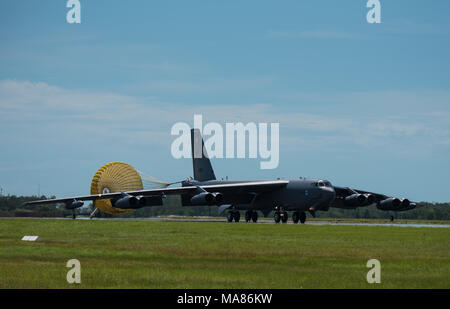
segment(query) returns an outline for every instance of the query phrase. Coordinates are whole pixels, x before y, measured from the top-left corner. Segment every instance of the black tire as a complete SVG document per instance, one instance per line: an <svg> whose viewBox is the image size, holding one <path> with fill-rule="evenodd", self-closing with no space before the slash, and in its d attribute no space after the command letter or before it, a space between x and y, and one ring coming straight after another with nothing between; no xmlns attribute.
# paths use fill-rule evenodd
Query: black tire
<svg viewBox="0 0 450 309"><path fill-rule="evenodd" d="M252 219L252 212L250 211L246 211L245 216L245 220L247 223L251 221L250 220Z"/></svg>
<svg viewBox="0 0 450 309"><path fill-rule="evenodd" d="M233 213L234 220L235 222L239 222L240 220L240 213L241 212L237 211Z"/></svg>
<svg viewBox="0 0 450 309"><path fill-rule="evenodd" d="M231 211L227 213L227 222L232 222L233 221L233 217L234 217L232 212Z"/></svg>
<svg viewBox="0 0 450 309"><path fill-rule="evenodd" d="M294 212L292 218L294 224L297 224L299 222L300 216L298 212Z"/></svg>
<svg viewBox="0 0 450 309"><path fill-rule="evenodd" d="M279 223L281 219L280 212L276 211L274 214L274 219L275 223Z"/></svg>
<svg viewBox="0 0 450 309"><path fill-rule="evenodd" d="M251 218L254 223L256 223L258 219L258 213L255 211L253 211L251 215Z"/></svg>
<svg viewBox="0 0 450 309"><path fill-rule="evenodd" d="M300 221L303 225L305 223L306 219L306 214L303 212L301 212L300 215Z"/></svg>
<svg viewBox="0 0 450 309"><path fill-rule="evenodd" d="M285 210L283 213L283 217L282 215L281 218L282 223L287 223L288 219L288 214Z"/></svg>

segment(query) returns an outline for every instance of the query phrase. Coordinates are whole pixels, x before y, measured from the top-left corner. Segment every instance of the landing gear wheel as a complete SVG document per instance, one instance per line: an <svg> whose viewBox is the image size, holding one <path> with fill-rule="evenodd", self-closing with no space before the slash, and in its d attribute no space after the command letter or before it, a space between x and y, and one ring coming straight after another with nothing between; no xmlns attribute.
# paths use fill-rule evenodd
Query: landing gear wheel
<svg viewBox="0 0 450 309"><path fill-rule="evenodd" d="M306 220L306 214L303 212L300 213L300 218L299 218L301 223L304 224Z"/></svg>
<svg viewBox="0 0 450 309"><path fill-rule="evenodd" d="M241 212L237 211L233 213L234 220L235 222L239 222L240 218L240 213Z"/></svg>
<svg viewBox="0 0 450 309"><path fill-rule="evenodd" d="M298 213L297 211L293 213L292 219L294 224L297 224L299 222L300 216L299 211Z"/></svg>
<svg viewBox="0 0 450 309"><path fill-rule="evenodd" d="M247 223L250 222L251 218L252 220L252 212L248 210L247 212L246 210L245 216L245 220Z"/></svg>
<svg viewBox="0 0 450 309"><path fill-rule="evenodd" d="M234 217L232 212L230 210L227 214L227 222L232 222Z"/></svg>
<svg viewBox="0 0 450 309"><path fill-rule="evenodd" d="M258 213L255 211L253 211L251 215L251 218L254 223L256 223L258 219Z"/></svg>
<svg viewBox="0 0 450 309"><path fill-rule="evenodd" d="M280 212L276 211L274 214L274 219L275 223L279 223L281 219L281 217Z"/></svg>
<svg viewBox="0 0 450 309"><path fill-rule="evenodd" d="M282 223L287 223L288 219L288 213L285 211L283 212L282 213L281 219Z"/></svg>

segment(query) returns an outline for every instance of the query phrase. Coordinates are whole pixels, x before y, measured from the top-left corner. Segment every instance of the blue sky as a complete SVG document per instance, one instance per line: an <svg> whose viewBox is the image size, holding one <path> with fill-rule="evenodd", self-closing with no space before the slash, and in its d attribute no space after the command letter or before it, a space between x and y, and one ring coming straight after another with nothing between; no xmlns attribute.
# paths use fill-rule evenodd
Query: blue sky
<svg viewBox="0 0 450 309"><path fill-rule="evenodd" d="M205 122L280 122L280 164L276 170L259 170L260 159L217 159L212 162L218 177L261 179L309 177L326 178L336 185L349 186L421 201L450 201L450 26L448 1L405 1L381 0L382 24L368 24L365 17L368 11L365 0L331 1L81 1L81 24L67 24L66 19L66 1L40 1L6 0L0 3L0 184L5 194L36 194L39 187L41 193L62 196L88 193L91 178L99 167L110 161L123 161L150 175L169 181L181 180L192 174L190 159L173 159L169 148L174 138L169 134L173 124L182 121L192 124L194 113L203 114Z"/></svg>

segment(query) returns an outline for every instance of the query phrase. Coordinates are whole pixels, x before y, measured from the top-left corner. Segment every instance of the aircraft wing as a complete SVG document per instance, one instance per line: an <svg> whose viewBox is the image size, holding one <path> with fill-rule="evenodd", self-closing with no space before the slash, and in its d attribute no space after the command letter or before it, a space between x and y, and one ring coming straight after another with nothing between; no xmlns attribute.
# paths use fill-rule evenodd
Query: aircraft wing
<svg viewBox="0 0 450 309"><path fill-rule="evenodd" d="M33 201L24 203L23 205L36 205L41 204L64 203L67 205L72 203L75 201L91 201L107 199L117 199L123 196L124 194L134 196L157 196L170 195L195 194L200 188L209 192L217 192L224 193L228 192L239 193L247 193L251 192L258 193L272 191L284 187L290 182L286 180L277 180L275 181L262 181L238 183L209 185L191 186L169 188L145 190L130 191L91 195L70 197L66 198L42 200Z"/></svg>
<svg viewBox="0 0 450 309"><path fill-rule="evenodd" d="M385 210L390 210L399 211L410 210L418 207L418 203L411 202L407 199L393 197L382 194L361 190L348 187L343 187L333 186L336 193L336 197L334 202L329 206L339 208L353 208L367 206L374 204L376 204L378 209Z"/></svg>

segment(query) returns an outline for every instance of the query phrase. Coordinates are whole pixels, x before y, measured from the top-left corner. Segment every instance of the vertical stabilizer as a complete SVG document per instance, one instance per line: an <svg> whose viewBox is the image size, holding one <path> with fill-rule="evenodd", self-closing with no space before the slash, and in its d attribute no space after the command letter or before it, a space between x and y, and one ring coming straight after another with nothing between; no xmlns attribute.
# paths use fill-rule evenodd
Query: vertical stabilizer
<svg viewBox="0 0 450 309"><path fill-rule="evenodd" d="M191 129L191 146L193 162L193 167L194 179L200 181L215 180L216 178L209 159L206 149L204 149L204 143L201 135L199 129Z"/></svg>

